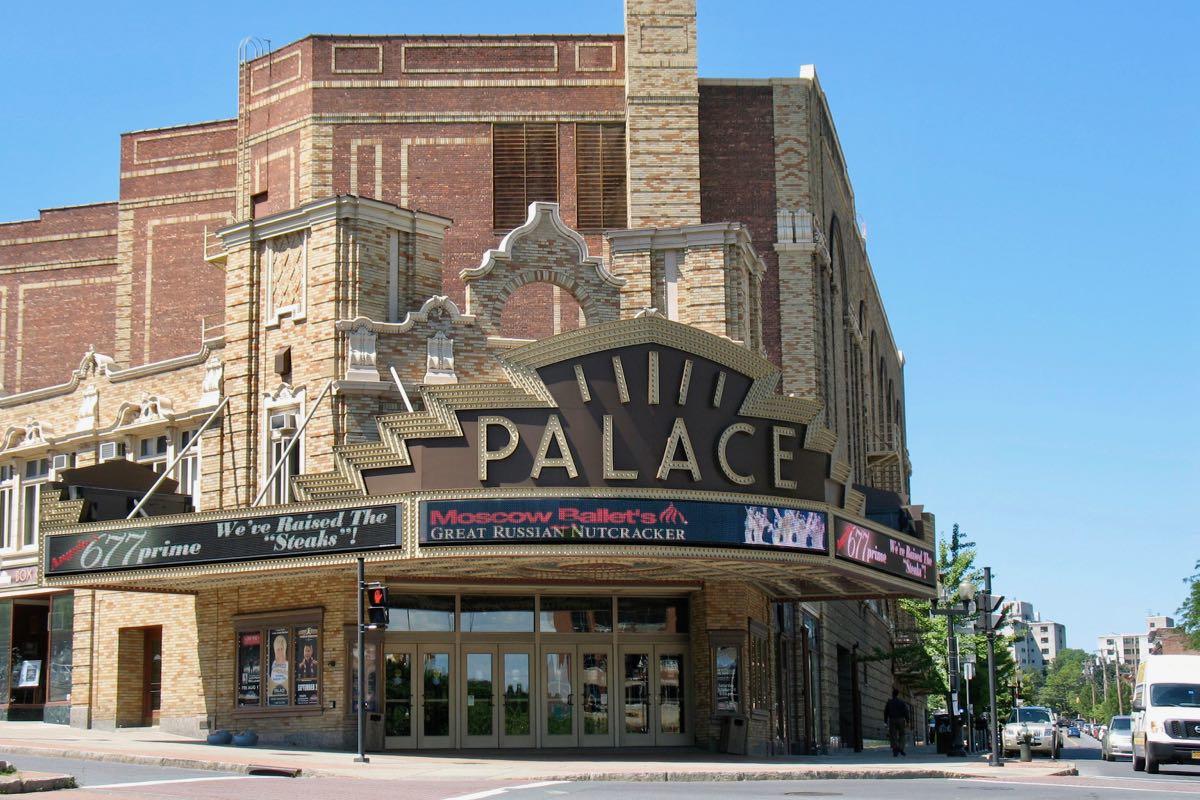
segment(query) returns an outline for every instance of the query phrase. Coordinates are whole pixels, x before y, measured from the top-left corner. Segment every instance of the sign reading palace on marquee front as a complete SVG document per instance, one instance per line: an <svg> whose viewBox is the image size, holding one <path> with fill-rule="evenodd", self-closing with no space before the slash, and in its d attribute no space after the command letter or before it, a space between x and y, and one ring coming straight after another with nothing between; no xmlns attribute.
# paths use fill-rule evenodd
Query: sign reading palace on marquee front
<svg viewBox="0 0 1200 800"><path fill-rule="evenodd" d="M362 469L367 494L380 495L411 491L522 487L693 490L839 503L828 486L832 456L827 450L806 448L811 404L778 395L766 369L756 376L679 348L653 344L633 344L534 366L543 391L518 407L481 409L484 397L463 401L464 392L488 387L458 386L446 405L453 409L460 430L451 435L404 434L409 465ZM774 415L782 408L792 409L791 417Z"/></svg>

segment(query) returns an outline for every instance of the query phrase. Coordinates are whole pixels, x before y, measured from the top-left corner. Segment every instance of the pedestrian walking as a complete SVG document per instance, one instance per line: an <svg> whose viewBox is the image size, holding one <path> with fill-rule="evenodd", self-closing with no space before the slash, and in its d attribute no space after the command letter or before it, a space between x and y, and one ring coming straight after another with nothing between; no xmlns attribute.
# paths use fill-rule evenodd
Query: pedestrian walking
<svg viewBox="0 0 1200 800"><path fill-rule="evenodd" d="M890 743L894 757L906 755L905 746L905 734L908 717L908 705L898 697L899 691L895 688L892 693L892 697L884 707L884 719L888 727Z"/></svg>

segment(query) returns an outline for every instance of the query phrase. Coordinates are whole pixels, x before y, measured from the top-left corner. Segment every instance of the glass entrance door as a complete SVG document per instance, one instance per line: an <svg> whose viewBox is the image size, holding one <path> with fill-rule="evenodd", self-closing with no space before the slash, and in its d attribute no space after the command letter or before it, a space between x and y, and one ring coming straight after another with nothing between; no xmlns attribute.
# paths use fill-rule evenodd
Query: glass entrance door
<svg viewBox="0 0 1200 800"><path fill-rule="evenodd" d="M384 719L385 749L410 749L416 747L416 729L414 723L415 697L413 679L414 675L415 647L387 647L384 658Z"/></svg>
<svg viewBox="0 0 1200 800"><path fill-rule="evenodd" d="M455 717L453 713L453 647L446 645L419 645L417 651L417 692L418 705L417 728L418 732L416 746L420 748L448 748L455 746Z"/></svg>
<svg viewBox="0 0 1200 800"><path fill-rule="evenodd" d="M610 694L611 648L606 645L579 645L545 646L542 651L542 719L541 742L542 746L609 746L613 745Z"/></svg>
<svg viewBox="0 0 1200 800"><path fill-rule="evenodd" d="M534 743L534 671L534 661L531 648L513 647L501 645L498 649L498 661L501 671L498 685L501 695L498 702L499 714L499 739L501 747L532 747Z"/></svg>
<svg viewBox="0 0 1200 800"><path fill-rule="evenodd" d="M463 701L461 705L462 747L498 747L497 723L498 719L496 667L496 647L492 645L462 645Z"/></svg>
<svg viewBox="0 0 1200 800"><path fill-rule="evenodd" d="M621 725L619 737L621 746L661 746L690 744L692 740L687 699L688 675L688 649L681 645L653 645L647 644L621 647Z"/></svg>

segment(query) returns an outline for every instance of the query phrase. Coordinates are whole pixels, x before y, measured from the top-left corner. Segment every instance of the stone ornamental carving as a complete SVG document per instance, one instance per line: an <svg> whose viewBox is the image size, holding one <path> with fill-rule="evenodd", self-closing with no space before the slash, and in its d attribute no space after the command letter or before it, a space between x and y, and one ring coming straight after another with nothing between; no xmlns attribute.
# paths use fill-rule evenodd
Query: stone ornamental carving
<svg viewBox="0 0 1200 800"><path fill-rule="evenodd" d="M449 384L458 382L454 364L453 339L446 336L444 332L439 331L427 340L427 371L423 381L428 384Z"/></svg>
<svg viewBox="0 0 1200 800"><path fill-rule="evenodd" d="M40 444L45 442L45 435L47 432L40 421L31 418L26 421L24 437L21 445L27 445Z"/></svg>
<svg viewBox="0 0 1200 800"><path fill-rule="evenodd" d="M91 431L97 426L99 393L95 386L89 386L83 390L82 397L77 413L75 431Z"/></svg>
<svg viewBox="0 0 1200 800"><path fill-rule="evenodd" d="M152 395L144 394L138 405L138 413L135 422L147 422L165 418L173 413L173 407L169 400Z"/></svg>
<svg viewBox="0 0 1200 800"><path fill-rule="evenodd" d="M304 318L307 275L307 246L306 233L304 231L273 237L264 246L267 265L268 290L268 302L270 313L269 324L277 324L282 317L289 316L296 320Z"/></svg>
<svg viewBox="0 0 1200 800"><path fill-rule="evenodd" d="M354 381L365 381L378 382L380 378L377 361L377 334L365 322L360 322L348 334L348 349L346 379Z"/></svg>
<svg viewBox="0 0 1200 800"><path fill-rule="evenodd" d="M220 358L214 354L208 360L205 365L205 372L202 387L202 394L199 401L201 405L209 405L219 403L222 394L224 366Z"/></svg>

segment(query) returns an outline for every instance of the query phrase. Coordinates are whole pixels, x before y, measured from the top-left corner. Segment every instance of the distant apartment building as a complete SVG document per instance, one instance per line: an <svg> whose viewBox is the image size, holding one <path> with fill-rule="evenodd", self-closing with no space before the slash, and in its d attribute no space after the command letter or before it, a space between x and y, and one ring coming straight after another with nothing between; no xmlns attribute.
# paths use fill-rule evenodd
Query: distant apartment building
<svg viewBox="0 0 1200 800"><path fill-rule="evenodd" d="M1044 670L1066 646L1065 625L1042 619L1040 613L1035 612L1032 603L1013 599L1005 604L1007 616L1003 632L1014 639L1009 651L1019 668Z"/></svg>
<svg viewBox="0 0 1200 800"><path fill-rule="evenodd" d="M1115 662L1119 664L1135 667L1146 657L1151 654L1152 639L1157 639L1158 631L1174 628L1174 619L1164 615L1153 615L1146 618L1148 630L1144 633L1106 634L1097 637L1097 652L1101 660L1107 663Z"/></svg>

